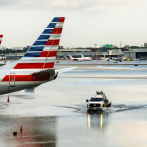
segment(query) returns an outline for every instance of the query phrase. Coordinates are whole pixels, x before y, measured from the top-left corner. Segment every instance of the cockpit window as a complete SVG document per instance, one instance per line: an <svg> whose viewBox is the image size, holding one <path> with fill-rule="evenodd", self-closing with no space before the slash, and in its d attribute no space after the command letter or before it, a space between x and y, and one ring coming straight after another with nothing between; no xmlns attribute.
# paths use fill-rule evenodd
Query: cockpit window
<svg viewBox="0 0 147 147"><path fill-rule="evenodd" d="M91 101L103 101L103 98L91 98Z"/></svg>

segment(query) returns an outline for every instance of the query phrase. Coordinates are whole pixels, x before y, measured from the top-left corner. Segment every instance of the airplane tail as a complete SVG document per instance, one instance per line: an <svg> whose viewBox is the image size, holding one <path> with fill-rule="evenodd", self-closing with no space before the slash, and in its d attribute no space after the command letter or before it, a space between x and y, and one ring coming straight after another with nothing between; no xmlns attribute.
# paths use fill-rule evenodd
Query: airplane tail
<svg viewBox="0 0 147 147"><path fill-rule="evenodd" d="M59 44L62 31L63 27L63 22L64 24L65 17L55 17L52 21L45 29L34 43L28 50L26 53L19 61L13 69L14 70L23 70L21 69L28 70L33 69L39 71L49 69L53 69Z"/></svg>
<svg viewBox="0 0 147 147"><path fill-rule="evenodd" d="M69 60L73 60L73 58L70 54L69 56Z"/></svg>
<svg viewBox="0 0 147 147"><path fill-rule="evenodd" d="M0 35L0 46L3 38L3 35Z"/></svg>
<svg viewBox="0 0 147 147"><path fill-rule="evenodd" d="M7 68L11 70L4 76L4 78L0 81L7 84L5 85L8 85L8 90L6 87L6 90L2 93L13 92L19 90L25 89L26 88L35 87L43 83L54 80L57 76L59 71L55 72L54 65L58 48L62 31L65 18L63 17L55 17L52 21L45 29L34 43L28 50L23 57L19 60L9 64L11 65L3 65L9 67ZM7 67L2 67L5 68Z"/></svg>

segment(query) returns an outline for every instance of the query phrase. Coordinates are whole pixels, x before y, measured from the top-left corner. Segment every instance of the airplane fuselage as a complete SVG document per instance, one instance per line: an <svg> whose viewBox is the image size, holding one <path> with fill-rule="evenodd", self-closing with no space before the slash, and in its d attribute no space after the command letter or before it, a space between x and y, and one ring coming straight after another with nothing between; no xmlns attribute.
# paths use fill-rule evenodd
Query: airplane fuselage
<svg viewBox="0 0 147 147"><path fill-rule="evenodd" d="M79 61L91 61L93 59L90 57L84 57L84 56L80 58L73 58L71 55L70 60Z"/></svg>
<svg viewBox="0 0 147 147"><path fill-rule="evenodd" d="M30 75L30 71L24 71L26 72L19 70L12 70L18 61L17 61L4 66L0 67L0 95L21 90L28 88L35 87L40 85L44 83L49 81L54 80L54 75L49 74L45 76L37 76L37 77L33 75L34 69ZM37 69L36 72L38 71Z"/></svg>

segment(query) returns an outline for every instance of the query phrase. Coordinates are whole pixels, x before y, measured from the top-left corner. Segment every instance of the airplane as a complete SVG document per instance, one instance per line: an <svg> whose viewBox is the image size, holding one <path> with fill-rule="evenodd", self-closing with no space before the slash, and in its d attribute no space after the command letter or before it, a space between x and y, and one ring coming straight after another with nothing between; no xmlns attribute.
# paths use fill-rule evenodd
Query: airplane
<svg viewBox="0 0 147 147"><path fill-rule="evenodd" d="M55 17L51 22L45 29L30 48L28 50L23 57L19 60L5 65L0 67L0 95L18 91L23 90L29 88L36 87L46 82L48 82L56 79L60 71L59 70L55 71L54 66L57 52L64 23L65 17ZM63 68L61 72L65 71ZM66 69L65 69L66 72L68 70Z"/></svg>
<svg viewBox="0 0 147 147"><path fill-rule="evenodd" d="M81 58L73 58L70 54L69 56L69 60L72 60L80 62L81 61L89 61L93 59L90 57L85 57L82 55L81 54Z"/></svg>

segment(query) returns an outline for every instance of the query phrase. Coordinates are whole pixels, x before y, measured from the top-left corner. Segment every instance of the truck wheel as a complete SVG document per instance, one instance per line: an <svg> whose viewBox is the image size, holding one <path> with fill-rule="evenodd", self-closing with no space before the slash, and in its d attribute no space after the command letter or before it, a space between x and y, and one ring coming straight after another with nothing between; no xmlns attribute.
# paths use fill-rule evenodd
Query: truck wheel
<svg viewBox="0 0 147 147"><path fill-rule="evenodd" d="M92 111L88 109L87 112L91 112Z"/></svg>

